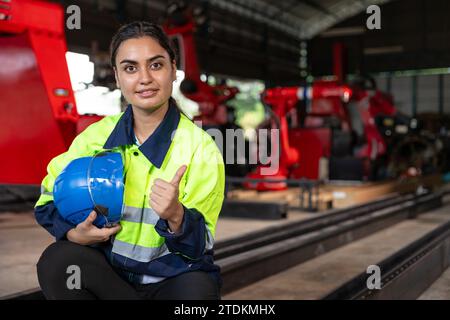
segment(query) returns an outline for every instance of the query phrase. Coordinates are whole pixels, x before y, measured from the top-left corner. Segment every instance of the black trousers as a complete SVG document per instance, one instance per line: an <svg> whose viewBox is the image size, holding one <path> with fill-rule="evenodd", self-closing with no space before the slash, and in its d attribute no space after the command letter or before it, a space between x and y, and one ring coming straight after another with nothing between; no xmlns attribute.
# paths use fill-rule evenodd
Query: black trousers
<svg viewBox="0 0 450 320"><path fill-rule="evenodd" d="M69 241L57 241L45 249L37 264L37 271L39 283L44 294L47 299L84 299L88 300L101 299L166 300L220 300L220 290L215 280L205 272L201 271L188 272L153 284L132 284L122 278L118 274L107 260L103 253L96 249L86 246L79 245ZM79 273L79 282L74 278Z"/></svg>

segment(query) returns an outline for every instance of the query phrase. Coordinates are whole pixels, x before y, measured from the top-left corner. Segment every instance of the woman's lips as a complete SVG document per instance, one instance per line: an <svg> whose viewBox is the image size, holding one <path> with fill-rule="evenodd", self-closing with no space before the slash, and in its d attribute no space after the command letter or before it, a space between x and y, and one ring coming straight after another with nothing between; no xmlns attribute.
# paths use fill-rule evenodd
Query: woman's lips
<svg viewBox="0 0 450 320"><path fill-rule="evenodd" d="M158 90L148 89L150 90L145 90L137 92L135 93L141 98L150 98L155 96Z"/></svg>

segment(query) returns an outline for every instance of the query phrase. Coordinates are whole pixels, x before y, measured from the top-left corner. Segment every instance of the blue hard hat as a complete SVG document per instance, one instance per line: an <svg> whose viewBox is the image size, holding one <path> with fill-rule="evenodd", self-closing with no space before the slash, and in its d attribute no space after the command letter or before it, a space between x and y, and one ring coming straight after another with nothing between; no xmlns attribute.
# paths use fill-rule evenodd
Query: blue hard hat
<svg viewBox="0 0 450 320"><path fill-rule="evenodd" d="M70 162L63 170L56 179L53 190L54 202L61 216L67 221L76 225L84 221L93 209L97 212L97 217L94 223L97 227L112 226L120 221L123 203L124 184L123 171L123 161L120 153L106 152L102 152L94 156L78 158Z"/></svg>

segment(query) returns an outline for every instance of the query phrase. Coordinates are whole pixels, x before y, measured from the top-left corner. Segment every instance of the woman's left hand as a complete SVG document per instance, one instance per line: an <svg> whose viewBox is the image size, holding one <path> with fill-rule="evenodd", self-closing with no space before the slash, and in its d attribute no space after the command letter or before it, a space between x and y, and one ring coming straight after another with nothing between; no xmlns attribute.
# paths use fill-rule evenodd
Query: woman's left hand
<svg viewBox="0 0 450 320"><path fill-rule="evenodd" d="M178 201L179 193L179 184L188 166L182 165L177 171L173 179L169 182L159 179L155 179L154 183L151 189L149 204L157 214L163 219L168 221L171 231L176 233L180 230L183 219L184 211L182 204Z"/></svg>

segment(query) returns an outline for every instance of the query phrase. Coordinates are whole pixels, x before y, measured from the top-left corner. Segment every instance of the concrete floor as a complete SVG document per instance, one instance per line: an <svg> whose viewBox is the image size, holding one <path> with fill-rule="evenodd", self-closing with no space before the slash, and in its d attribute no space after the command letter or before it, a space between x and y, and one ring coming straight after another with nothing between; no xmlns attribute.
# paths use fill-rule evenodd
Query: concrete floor
<svg viewBox="0 0 450 320"><path fill-rule="evenodd" d="M0 297L18 292L35 288L39 286L36 275L36 264L42 252L48 245L54 241L47 231L37 224L31 211L26 213L0 213Z"/></svg>
<svg viewBox="0 0 450 320"><path fill-rule="evenodd" d="M33 212L12 213L0 213L0 297L39 287L36 275L36 263L45 248L54 241L52 236L44 229L36 223ZM284 219L268 221L250 219L228 218L219 218L216 230L216 241L227 239L256 230L259 230L273 226L309 218L314 217L320 213L308 213L295 210L291 210L288 214L288 218Z"/></svg>
<svg viewBox="0 0 450 320"><path fill-rule="evenodd" d="M435 213L424 216L417 220L406 221L393 228L367 238L360 242L349 245L272 277L246 288L242 289L224 297L226 299L315 299L328 288L343 282L348 278L348 274L352 274L364 267L379 260L387 254L394 251L401 242L406 243L420 234L426 232L445 219L450 219L450 215L444 213L445 209L440 209ZM35 265L42 251L55 240L42 227L35 222L33 212L21 213L0 213L0 297L39 287L37 280ZM311 218L327 213L309 213L291 210L287 219L268 221L233 218L219 218L216 234L216 241L224 240L256 230L264 229L276 225L288 224L297 221ZM369 248L367 244L375 241L377 246ZM322 268L317 265L317 259L322 259ZM419 221L422 226L418 229L416 228ZM418 233L410 233L414 228ZM349 260L349 254L354 257ZM350 263L345 267L345 261Z"/></svg>
<svg viewBox="0 0 450 320"><path fill-rule="evenodd" d="M437 226L450 220L450 203L446 203L445 206L412 220L407 220L387 229L335 250L258 282L231 293L223 297L224 300L231 299L252 299L256 300L263 299L271 300L282 299L290 300L311 299L318 299L325 295L333 289L338 287L358 274L365 271L369 265L377 263L413 241L429 232ZM450 276L442 281L447 285L447 293L450 283Z"/></svg>

